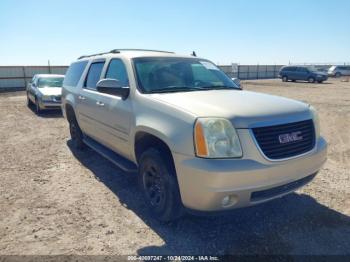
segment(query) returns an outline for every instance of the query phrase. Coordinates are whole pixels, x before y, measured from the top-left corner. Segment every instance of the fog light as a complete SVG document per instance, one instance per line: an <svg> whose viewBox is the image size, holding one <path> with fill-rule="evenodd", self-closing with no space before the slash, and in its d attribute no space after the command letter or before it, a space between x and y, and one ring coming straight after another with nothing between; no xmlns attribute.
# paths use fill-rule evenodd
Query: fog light
<svg viewBox="0 0 350 262"><path fill-rule="evenodd" d="M222 200L221 203L223 207L229 207L235 205L238 201L238 197L235 195L227 195L229 196L225 196Z"/></svg>
<svg viewBox="0 0 350 262"><path fill-rule="evenodd" d="M225 196L222 200L222 206L227 206L230 202L230 197L229 196Z"/></svg>

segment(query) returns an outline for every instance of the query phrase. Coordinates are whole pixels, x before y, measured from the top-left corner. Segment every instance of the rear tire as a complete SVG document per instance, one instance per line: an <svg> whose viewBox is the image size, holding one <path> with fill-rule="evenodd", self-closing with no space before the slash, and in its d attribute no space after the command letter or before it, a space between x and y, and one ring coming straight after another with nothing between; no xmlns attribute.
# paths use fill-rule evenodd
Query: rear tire
<svg viewBox="0 0 350 262"><path fill-rule="evenodd" d="M315 78L311 77L309 77L308 80L309 83L314 83L315 82Z"/></svg>
<svg viewBox="0 0 350 262"><path fill-rule="evenodd" d="M283 82L287 82L288 81L288 77L287 76L283 76L282 79Z"/></svg>
<svg viewBox="0 0 350 262"><path fill-rule="evenodd" d="M323 82L322 80L320 80L316 82L320 83L324 83Z"/></svg>
<svg viewBox="0 0 350 262"><path fill-rule="evenodd" d="M83 150L85 147L85 145L83 141L84 136L82 131L79 126L77 120L74 118L70 119L69 120L69 127L70 131L71 139L73 143L74 148L78 149L79 150Z"/></svg>
<svg viewBox="0 0 350 262"><path fill-rule="evenodd" d="M141 154L139 161L139 184L144 195L146 202L153 217L163 222L169 222L177 219L183 215L183 209L175 169L173 165L171 157L164 153L159 148L149 148Z"/></svg>
<svg viewBox="0 0 350 262"><path fill-rule="evenodd" d="M34 104L33 103L29 98L28 93L27 96L27 106L30 107Z"/></svg>

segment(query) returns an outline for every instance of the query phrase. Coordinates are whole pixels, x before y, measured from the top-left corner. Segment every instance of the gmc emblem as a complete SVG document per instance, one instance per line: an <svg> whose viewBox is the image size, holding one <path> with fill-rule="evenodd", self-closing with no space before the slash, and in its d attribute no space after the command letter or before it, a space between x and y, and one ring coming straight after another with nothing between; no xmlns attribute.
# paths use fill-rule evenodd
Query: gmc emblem
<svg viewBox="0 0 350 262"><path fill-rule="evenodd" d="M302 140L304 138L301 136L302 132L301 131L297 131L295 132L284 134L279 135L278 137L280 144L283 144L298 141Z"/></svg>

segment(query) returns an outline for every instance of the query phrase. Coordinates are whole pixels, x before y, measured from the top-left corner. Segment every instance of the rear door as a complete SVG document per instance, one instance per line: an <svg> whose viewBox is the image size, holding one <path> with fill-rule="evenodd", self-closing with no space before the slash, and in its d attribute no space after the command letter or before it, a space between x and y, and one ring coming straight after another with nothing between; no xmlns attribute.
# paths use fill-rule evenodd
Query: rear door
<svg viewBox="0 0 350 262"><path fill-rule="evenodd" d="M98 92L96 90L96 83L100 80L102 71L105 63L105 59L98 59L100 60L95 60L91 63L87 74L84 81L81 91L78 96L77 111L79 115L79 123L83 131L88 135L97 140L101 142L101 136L99 133L99 113L97 112L99 108L96 103L97 99Z"/></svg>
<svg viewBox="0 0 350 262"><path fill-rule="evenodd" d="M309 72L307 68L303 67L298 67L296 71L296 80L307 80L308 78Z"/></svg>
<svg viewBox="0 0 350 262"><path fill-rule="evenodd" d="M288 67L287 75L288 79L292 80L296 80L297 78L297 74L296 70L297 68L292 66L290 67Z"/></svg>

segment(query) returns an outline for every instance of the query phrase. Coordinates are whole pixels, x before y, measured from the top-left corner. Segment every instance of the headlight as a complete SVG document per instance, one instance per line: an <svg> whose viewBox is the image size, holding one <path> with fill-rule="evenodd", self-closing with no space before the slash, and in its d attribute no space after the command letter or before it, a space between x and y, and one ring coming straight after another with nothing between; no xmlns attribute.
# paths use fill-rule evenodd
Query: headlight
<svg viewBox="0 0 350 262"><path fill-rule="evenodd" d="M320 129L319 118L318 114L316 110L313 106L310 105L309 107L312 114L313 121L315 129L316 136L316 140L320 135Z"/></svg>
<svg viewBox="0 0 350 262"><path fill-rule="evenodd" d="M42 101L43 100L49 101L52 100L52 97L47 95L43 95L42 97Z"/></svg>
<svg viewBox="0 0 350 262"><path fill-rule="evenodd" d="M242 151L239 139L236 130L228 120L219 118L198 118L195 124L194 137L196 155L200 157L211 158L233 158L242 157Z"/></svg>

